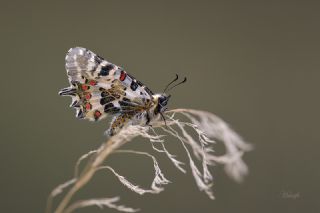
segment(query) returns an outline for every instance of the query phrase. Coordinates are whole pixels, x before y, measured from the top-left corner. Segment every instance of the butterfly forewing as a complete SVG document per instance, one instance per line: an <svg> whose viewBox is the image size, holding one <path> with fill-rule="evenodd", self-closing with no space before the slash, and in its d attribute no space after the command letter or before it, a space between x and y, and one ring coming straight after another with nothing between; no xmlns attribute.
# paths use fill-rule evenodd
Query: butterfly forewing
<svg viewBox="0 0 320 213"><path fill-rule="evenodd" d="M130 75L120 67L105 60L91 51L80 47L76 47L69 50L66 56L66 67L68 78L70 83L70 87L61 90L60 95L67 95L72 97L72 102L71 106L77 109L76 117L92 120L99 120L103 118L108 114L115 114L119 113L132 115L147 108L152 98L152 92L140 82Z"/></svg>

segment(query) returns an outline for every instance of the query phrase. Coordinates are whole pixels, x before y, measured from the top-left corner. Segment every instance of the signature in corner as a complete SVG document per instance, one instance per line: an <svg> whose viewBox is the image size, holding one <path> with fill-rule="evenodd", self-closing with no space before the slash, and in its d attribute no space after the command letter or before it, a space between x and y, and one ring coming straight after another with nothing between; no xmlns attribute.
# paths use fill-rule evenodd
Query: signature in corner
<svg viewBox="0 0 320 213"><path fill-rule="evenodd" d="M300 192L295 192L283 190L282 192L281 190L280 196L281 198L286 199L292 199L296 200L296 199L300 198Z"/></svg>

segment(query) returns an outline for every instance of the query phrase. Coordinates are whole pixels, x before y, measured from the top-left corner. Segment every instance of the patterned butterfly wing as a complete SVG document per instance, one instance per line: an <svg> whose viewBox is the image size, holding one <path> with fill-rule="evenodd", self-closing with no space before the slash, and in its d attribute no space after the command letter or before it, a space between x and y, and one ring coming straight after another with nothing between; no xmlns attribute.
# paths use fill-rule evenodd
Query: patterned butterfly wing
<svg viewBox="0 0 320 213"><path fill-rule="evenodd" d="M63 95L72 96L72 104L69 106L76 108L76 116L80 118L88 119L94 121L99 120L107 116L107 114L122 114L120 113L134 114L147 108L151 101L153 93L145 86L143 84L127 73L120 67L105 60L91 51L80 47L76 47L69 50L66 56L66 67L68 78L70 83L70 87L62 89L58 94Z"/></svg>

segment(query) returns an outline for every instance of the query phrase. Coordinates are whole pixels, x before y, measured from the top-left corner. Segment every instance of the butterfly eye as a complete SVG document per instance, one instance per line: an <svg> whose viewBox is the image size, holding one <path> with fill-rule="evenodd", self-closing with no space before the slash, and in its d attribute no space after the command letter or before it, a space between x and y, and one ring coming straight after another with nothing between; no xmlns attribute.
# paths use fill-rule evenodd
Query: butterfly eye
<svg viewBox="0 0 320 213"><path fill-rule="evenodd" d="M162 96L160 96L159 99L159 103L162 103L164 101L164 97Z"/></svg>
<svg viewBox="0 0 320 213"><path fill-rule="evenodd" d="M160 96L159 99L159 104L163 106L165 106L166 105L168 100L167 97L163 96Z"/></svg>

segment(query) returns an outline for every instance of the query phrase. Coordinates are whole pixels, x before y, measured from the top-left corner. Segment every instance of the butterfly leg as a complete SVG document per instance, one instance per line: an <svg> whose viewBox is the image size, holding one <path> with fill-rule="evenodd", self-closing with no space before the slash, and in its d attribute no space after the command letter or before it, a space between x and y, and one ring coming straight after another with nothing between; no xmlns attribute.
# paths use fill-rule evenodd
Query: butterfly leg
<svg viewBox="0 0 320 213"><path fill-rule="evenodd" d="M133 116L128 114L120 114L119 116L115 117L115 119L113 120L109 129L108 132L109 135L112 136L116 134L127 124L128 124L128 123Z"/></svg>
<svg viewBox="0 0 320 213"><path fill-rule="evenodd" d="M152 125L150 125L150 121L151 121L149 113L147 111L146 116L146 125L148 125L152 127Z"/></svg>

